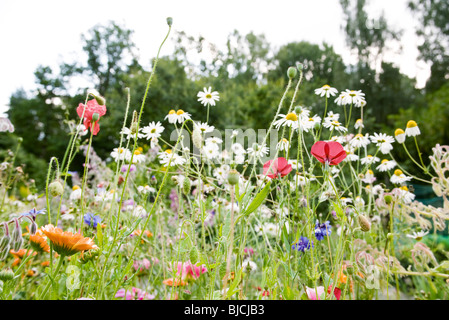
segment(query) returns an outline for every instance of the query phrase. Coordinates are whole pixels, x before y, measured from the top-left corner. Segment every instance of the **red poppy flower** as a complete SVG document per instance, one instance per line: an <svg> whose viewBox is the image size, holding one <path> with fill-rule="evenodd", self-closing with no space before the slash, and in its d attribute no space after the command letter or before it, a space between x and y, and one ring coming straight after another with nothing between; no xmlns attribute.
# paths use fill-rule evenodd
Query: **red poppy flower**
<svg viewBox="0 0 449 320"><path fill-rule="evenodd" d="M273 179L277 178L280 174L281 178L285 176L292 171L292 165L287 163L289 162L285 159L286 158L280 157L274 160L270 160L265 163L263 167L263 174L266 175L272 179Z"/></svg>
<svg viewBox="0 0 449 320"><path fill-rule="evenodd" d="M339 299L340 301L341 293L341 289L337 287L335 287L334 290L334 295L338 301ZM332 289L332 285L330 285L327 290L328 294L330 294Z"/></svg>
<svg viewBox="0 0 449 320"><path fill-rule="evenodd" d="M87 101L87 105L80 103L76 111L79 117L83 116L84 120L83 123L86 129L90 128L94 136L100 131L99 119L95 121L92 129L93 114L97 113L100 117L106 114L106 105L99 105L95 99ZM84 115L82 114L84 109Z"/></svg>
<svg viewBox="0 0 449 320"><path fill-rule="evenodd" d="M323 141L318 141L312 146L311 150L311 154L319 161L324 164L326 163L330 165L336 165L346 158L346 152L341 144L335 141L331 141L327 142Z"/></svg>

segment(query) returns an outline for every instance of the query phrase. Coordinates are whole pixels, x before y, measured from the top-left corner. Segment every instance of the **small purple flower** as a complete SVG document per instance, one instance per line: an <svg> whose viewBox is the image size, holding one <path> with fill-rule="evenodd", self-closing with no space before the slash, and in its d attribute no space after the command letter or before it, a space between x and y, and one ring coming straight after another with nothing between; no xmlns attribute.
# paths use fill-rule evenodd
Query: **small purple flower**
<svg viewBox="0 0 449 320"><path fill-rule="evenodd" d="M308 238L306 237L301 236L299 241L296 244L292 245L292 249L295 250L302 251L300 252L305 252L305 250L310 249L310 244L311 244ZM313 243L312 241L312 245L313 247Z"/></svg>
<svg viewBox="0 0 449 320"><path fill-rule="evenodd" d="M170 194L169 197L171 201L171 203L170 207L173 212L177 213L179 208L179 199L177 194L176 189L172 189Z"/></svg>
<svg viewBox="0 0 449 320"><path fill-rule="evenodd" d="M29 211L29 212L21 214L24 216L29 216L35 221L37 215L40 214L45 214L45 210L46 210L45 208L37 211L35 208L34 208Z"/></svg>
<svg viewBox="0 0 449 320"><path fill-rule="evenodd" d="M124 165L122 166L120 171L123 173L126 173L128 169L128 166L130 165ZM136 170L136 166L133 164L131 164L130 168L130 172L132 172Z"/></svg>
<svg viewBox="0 0 449 320"><path fill-rule="evenodd" d="M318 241L320 241L324 239L324 236L329 236L331 233L331 228L329 220L324 223L320 224L318 220L316 221L315 230L315 235Z"/></svg>
<svg viewBox="0 0 449 320"><path fill-rule="evenodd" d="M86 213L84 216L84 222L90 227L97 228L97 224L101 223L101 218L98 216L96 216L91 213Z"/></svg>

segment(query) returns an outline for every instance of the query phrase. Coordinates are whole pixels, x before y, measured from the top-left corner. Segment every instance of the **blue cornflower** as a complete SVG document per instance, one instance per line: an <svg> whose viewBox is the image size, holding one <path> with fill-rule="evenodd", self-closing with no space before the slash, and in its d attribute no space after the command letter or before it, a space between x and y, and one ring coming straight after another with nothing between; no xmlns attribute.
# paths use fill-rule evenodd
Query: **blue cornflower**
<svg viewBox="0 0 449 320"><path fill-rule="evenodd" d="M329 220L324 223L320 224L318 220L316 222L315 231L315 235L318 241L320 241L324 239L324 236L329 236L331 233L331 228Z"/></svg>
<svg viewBox="0 0 449 320"><path fill-rule="evenodd" d="M101 223L101 218L98 216L96 216L91 213L86 213L84 216L84 222L89 226L95 228L97 228L97 224Z"/></svg>
<svg viewBox="0 0 449 320"><path fill-rule="evenodd" d="M305 252L305 250L310 249L310 244L311 244L308 238L306 237L301 236L299 241L297 243L292 245L292 249L295 250L302 251L300 252ZM313 241L312 243L312 248L313 246Z"/></svg>

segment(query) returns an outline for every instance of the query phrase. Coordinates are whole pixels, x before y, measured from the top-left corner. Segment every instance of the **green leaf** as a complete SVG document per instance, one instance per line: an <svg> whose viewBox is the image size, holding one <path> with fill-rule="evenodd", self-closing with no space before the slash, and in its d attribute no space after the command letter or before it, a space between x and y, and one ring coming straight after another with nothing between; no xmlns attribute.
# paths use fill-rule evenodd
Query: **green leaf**
<svg viewBox="0 0 449 320"><path fill-rule="evenodd" d="M268 182L266 186L260 191L249 205L244 212L244 216L245 214L246 216L255 211L263 202L267 196L270 190L271 182L272 181Z"/></svg>

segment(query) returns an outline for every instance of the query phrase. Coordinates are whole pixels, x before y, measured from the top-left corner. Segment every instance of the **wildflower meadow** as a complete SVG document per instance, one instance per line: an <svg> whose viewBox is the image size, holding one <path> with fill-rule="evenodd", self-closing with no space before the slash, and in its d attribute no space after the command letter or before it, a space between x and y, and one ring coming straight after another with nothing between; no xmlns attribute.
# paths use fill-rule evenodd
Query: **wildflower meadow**
<svg viewBox="0 0 449 320"><path fill-rule="evenodd" d="M374 106L369 95L357 87L344 87L337 81L309 88L305 62L298 60L282 70L283 82L277 86L276 103L264 109L270 120L265 128L235 127L218 128L217 109L228 112L223 100L231 88L203 82L199 91L185 87L186 93L202 112L194 113L174 95L171 104L156 106L162 116L143 121L154 86L171 87L170 73L159 74L160 52L171 35L173 20L167 17L168 29L149 73L138 79L144 95L132 98L133 88L125 87L122 92L126 107L119 123L105 122L119 110L108 96L93 90L83 91L83 98L68 106L71 116L59 123L69 130L67 144L58 148L63 156L50 156L42 173L44 179L40 187L15 158L22 148L22 139L18 139L0 163L0 300L374 300L395 299L447 300L449 296L449 255L446 247L438 239L437 233L446 231L449 218L449 145L427 145L420 139L429 134L417 119L411 117L399 127L368 132L366 123L372 123ZM438 207L417 200L413 183L427 185L442 202ZM96 153L96 143L108 135L115 146L103 157ZM7 135L26 125L1 118L0 134ZM313 109L299 102L304 96L315 105ZM432 150L430 156L423 156L422 147ZM397 158L394 150L399 150L407 157Z"/></svg>

